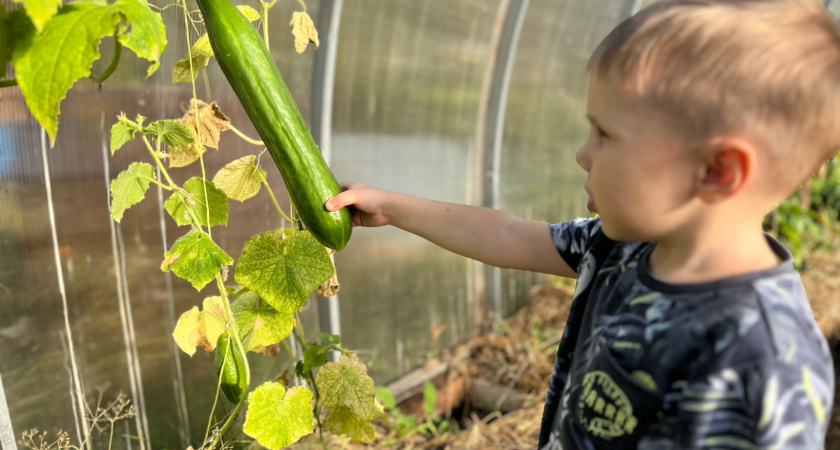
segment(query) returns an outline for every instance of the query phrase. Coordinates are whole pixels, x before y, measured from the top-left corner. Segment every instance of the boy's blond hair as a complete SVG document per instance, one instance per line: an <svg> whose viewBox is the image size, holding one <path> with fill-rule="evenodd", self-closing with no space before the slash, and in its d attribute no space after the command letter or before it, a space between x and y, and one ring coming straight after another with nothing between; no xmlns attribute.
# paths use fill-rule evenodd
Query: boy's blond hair
<svg viewBox="0 0 840 450"><path fill-rule="evenodd" d="M623 89L674 115L683 126L685 135L692 145L724 133L739 132L759 140L768 151L766 158L774 173L769 175L784 184L782 190L791 191L840 150L840 33L834 19L819 0L674 0L655 3L623 22L604 39L591 56L588 67L593 74L611 80Z"/></svg>

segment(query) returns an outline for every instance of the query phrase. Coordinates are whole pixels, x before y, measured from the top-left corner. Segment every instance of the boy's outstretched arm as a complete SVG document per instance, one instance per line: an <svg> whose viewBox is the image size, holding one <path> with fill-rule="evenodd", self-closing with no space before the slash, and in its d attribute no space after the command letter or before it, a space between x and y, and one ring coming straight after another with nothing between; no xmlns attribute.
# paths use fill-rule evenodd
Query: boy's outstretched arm
<svg viewBox="0 0 840 450"><path fill-rule="evenodd" d="M555 247L547 223L524 219L499 211L488 208L440 202L371 187L358 183L342 183L343 192L326 202L327 210L335 210L351 205L354 226L374 227L392 225L422 237L447 250L498 267L520 269L574 278L575 272L561 257Z"/></svg>

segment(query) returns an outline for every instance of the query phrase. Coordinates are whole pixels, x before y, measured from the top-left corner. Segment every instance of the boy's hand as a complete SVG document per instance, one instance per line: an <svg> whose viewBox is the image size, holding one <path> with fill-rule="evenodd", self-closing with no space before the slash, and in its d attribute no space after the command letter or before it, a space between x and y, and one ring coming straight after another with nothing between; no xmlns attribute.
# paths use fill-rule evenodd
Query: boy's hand
<svg viewBox="0 0 840 450"><path fill-rule="evenodd" d="M382 210L388 196L389 192L384 190L364 185L365 184L354 182L340 183L340 185L343 191L330 199L326 202L325 207L330 211L335 211L349 205L354 226L377 227L383 226L389 224L388 219Z"/></svg>

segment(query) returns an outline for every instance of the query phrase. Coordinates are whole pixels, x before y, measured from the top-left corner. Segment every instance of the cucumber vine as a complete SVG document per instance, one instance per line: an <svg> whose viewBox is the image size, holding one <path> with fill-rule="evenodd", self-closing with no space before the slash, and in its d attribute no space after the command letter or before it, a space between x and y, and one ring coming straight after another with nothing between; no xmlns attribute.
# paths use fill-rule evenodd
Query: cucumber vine
<svg viewBox="0 0 840 450"><path fill-rule="evenodd" d="M160 267L189 282L198 292L212 282L219 294L204 298L201 310L197 305L180 316L172 336L182 350L192 356L198 347L217 352L215 359L219 376L215 399L201 449L218 449L247 400L248 405L242 430L262 445L274 449L287 446L317 429L349 435L354 440L371 443L375 433L370 421L381 416L384 409L376 400L373 382L357 355L341 347L339 336L319 334L320 344L310 343L296 315L312 292L320 288L331 294L336 291L335 270L329 251L297 221L293 204L288 214L279 205L256 154L242 157L227 164L210 181L205 170L204 157L207 148L217 148L220 134L229 129L251 145L264 145L235 128L215 104L198 100L195 83L199 71L208 65L213 53L206 33L192 44L186 32L187 57L172 67L173 82L190 82L193 96L186 114L180 119L157 120L146 124L146 117L121 114L111 128L110 150L113 155L138 137L154 162L133 162L111 182L111 217L119 223L128 209L142 201L152 184L170 193L163 206L177 225L189 228L165 253ZM146 0L78 0L63 6L58 2L22 0L24 7L8 13L0 4L0 69L12 61L16 77L0 81L0 87L19 86L31 113L48 132L52 146L56 140L60 102L76 81L85 77L102 84L116 69L124 46L150 61L148 76L155 72L167 42L162 18ZM248 239L235 265L233 286L228 284L229 270L235 259L213 241L212 226L228 224L228 198L242 202L259 194L264 187L286 228L262 232ZM252 390L247 352L277 354L271 350L294 333L304 352L293 371L307 384L289 387L280 382L267 382ZM317 33L302 1L304 11L294 13L292 24L297 53L303 52L309 42L318 43ZM99 43L107 36L114 36L115 46L111 62L101 75L91 74L91 64L99 58ZM243 5L237 8L251 22L262 20L263 39L268 46L267 12L275 2L260 1L260 11ZM199 161L202 174L179 185L173 181L169 171ZM214 428L212 421L221 392L235 406L220 427ZM197 26L184 0L173 5L183 9L185 29ZM339 362L328 362L329 351L341 352ZM73 55L59 48L79 49Z"/></svg>

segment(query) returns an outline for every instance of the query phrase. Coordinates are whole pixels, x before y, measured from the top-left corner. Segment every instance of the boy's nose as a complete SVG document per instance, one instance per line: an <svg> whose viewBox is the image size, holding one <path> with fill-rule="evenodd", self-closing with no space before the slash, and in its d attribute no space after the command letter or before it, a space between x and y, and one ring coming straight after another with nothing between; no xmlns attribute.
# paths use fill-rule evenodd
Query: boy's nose
<svg viewBox="0 0 840 450"><path fill-rule="evenodd" d="M576 153L575 157L576 161L582 169L583 168L587 172L589 172L590 166L590 162L589 157L587 153L587 145L585 144L580 147Z"/></svg>

